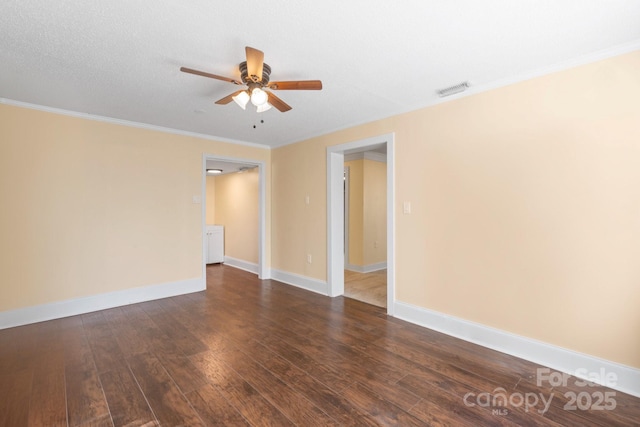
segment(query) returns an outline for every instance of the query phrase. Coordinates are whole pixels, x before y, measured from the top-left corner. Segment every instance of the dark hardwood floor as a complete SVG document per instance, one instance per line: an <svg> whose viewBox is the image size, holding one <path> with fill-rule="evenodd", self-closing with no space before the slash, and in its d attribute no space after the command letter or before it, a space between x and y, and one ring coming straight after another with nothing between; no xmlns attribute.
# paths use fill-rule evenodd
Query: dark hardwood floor
<svg viewBox="0 0 640 427"><path fill-rule="evenodd" d="M273 281L260 281L253 275L227 266L208 266L208 291L0 331L0 426L223 426L363 426L372 425L420 426L429 425L478 426L548 425L557 426L621 426L640 425L640 399L600 387L578 387L570 380L567 387L536 386L536 365L386 316L384 309L342 297L332 299ZM589 398L609 392L608 406L617 405L614 410L599 410L590 403L592 410L570 410L572 393L588 393ZM546 412L541 398L551 402ZM526 409L521 399L526 399L533 405ZM507 400L491 400L497 393ZM585 407L586 396L577 402ZM534 397L540 400L534 407Z"/></svg>

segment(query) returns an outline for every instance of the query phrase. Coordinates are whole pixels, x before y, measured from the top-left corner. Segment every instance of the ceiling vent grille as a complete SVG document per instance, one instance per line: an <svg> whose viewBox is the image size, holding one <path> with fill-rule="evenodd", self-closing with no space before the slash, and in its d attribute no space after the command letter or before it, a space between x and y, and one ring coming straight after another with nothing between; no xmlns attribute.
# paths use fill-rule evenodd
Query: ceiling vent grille
<svg viewBox="0 0 640 427"><path fill-rule="evenodd" d="M439 90L437 92L440 97L445 97L449 96L465 91L470 85L468 81L466 81L456 85Z"/></svg>

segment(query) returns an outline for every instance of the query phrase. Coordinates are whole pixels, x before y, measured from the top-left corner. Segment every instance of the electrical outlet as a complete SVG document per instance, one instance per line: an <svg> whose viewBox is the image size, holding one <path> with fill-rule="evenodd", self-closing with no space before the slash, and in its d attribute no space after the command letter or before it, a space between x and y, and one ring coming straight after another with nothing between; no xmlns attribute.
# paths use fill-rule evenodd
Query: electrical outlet
<svg viewBox="0 0 640 427"><path fill-rule="evenodd" d="M307 263L311 264L312 262L312 256L311 254L307 254Z"/></svg>
<svg viewBox="0 0 640 427"><path fill-rule="evenodd" d="M378 241L374 241L374 248L378 248Z"/></svg>

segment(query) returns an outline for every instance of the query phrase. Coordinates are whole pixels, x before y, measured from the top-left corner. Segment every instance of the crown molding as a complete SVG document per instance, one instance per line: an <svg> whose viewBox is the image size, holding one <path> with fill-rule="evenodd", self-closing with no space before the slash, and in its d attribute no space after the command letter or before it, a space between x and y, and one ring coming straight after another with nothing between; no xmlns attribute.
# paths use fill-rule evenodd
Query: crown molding
<svg viewBox="0 0 640 427"><path fill-rule="evenodd" d="M101 122L155 131L171 134L198 138L213 141L240 145L270 150L270 146L266 145L237 140L198 133L159 126L109 117L78 112L19 101L6 98L0 98L0 104L8 105L51 113Z"/></svg>
<svg viewBox="0 0 640 427"><path fill-rule="evenodd" d="M640 50L640 39L598 51L578 56L572 59L506 78L475 85L473 81L468 89L463 92L443 98L436 98L420 105L414 105L391 114L376 115L366 120L353 122L337 127L332 130L314 133L301 140L285 142L271 146L271 148L278 148L306 141L345 130L398 116L473 95L540 77L611 58Z"/></svg>

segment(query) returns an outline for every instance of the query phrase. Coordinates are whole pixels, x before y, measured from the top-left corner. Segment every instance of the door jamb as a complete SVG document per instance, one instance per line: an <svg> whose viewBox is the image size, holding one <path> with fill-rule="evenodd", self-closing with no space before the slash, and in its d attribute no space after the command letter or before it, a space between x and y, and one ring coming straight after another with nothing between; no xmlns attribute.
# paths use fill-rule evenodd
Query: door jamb
<svg viewBox="0 0 640 427"><path fill-rule="evenodd" d="M344 205L344 260L345 266L349 265L349 249L350 243L349 239L350 237L348 224L350 219L350 204L349 200L350 196L350 166L343 166L344 174L344 195L343 199L345 204Z"/></svg>

